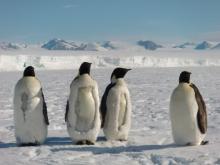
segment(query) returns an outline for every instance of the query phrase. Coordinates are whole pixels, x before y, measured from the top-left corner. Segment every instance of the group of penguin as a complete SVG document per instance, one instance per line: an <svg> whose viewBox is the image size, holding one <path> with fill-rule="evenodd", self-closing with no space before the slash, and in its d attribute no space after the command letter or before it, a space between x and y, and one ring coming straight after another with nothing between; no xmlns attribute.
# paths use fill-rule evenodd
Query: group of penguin
<svg viewBox="0 0 220 165"><path fill-rule="evenodd" d="M119 67L114 69L111 75L111 82L106 88L101 100L99 100L99 95L97 82L90 76L91 63L83 62L80 67L78 75L75 77L70 86L70 93L66 105L65 120L68 133L73 142L78 145L94 145L98 136L100 129L103 128L103 131L107 140L127 141L129 132L131 125L131 113L132 109L130 95L126 82L124 81L124 77L130 69L122 68ZM23 76L17 83L15 87L13 103L14 103L14 118L16 142L18 146L34 146L42 144L45 142L47 135L47 130L49 123L47 112L47 107L40 81L36 78L34 69L32 66L28 66L23 72ZM197 87L192 83L190 83L190 72L184 71L180 75L179 80L179 84L174 90L171 96L170 105L170 114L173 138L175 143L178 145L203 145L209 142L204 140L207 130L207 116L205 103Z"/></svg>

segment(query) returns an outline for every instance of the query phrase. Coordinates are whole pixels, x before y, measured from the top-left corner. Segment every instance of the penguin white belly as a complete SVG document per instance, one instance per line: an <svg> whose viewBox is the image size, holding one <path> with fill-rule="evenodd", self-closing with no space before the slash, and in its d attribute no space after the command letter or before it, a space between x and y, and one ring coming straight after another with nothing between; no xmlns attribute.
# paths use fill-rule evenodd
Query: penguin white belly
<svg viewBox="0 0 220 165"><path fill-rule="evenodd" d="M198 127L197 120L198 105L195 99L195 97L193 93L189 93L182 91L183 92L178 92L171 97L170 108L170 112L171 122L172 128L173 138L176 144L180 145L184 145L188 144L193 145L199 145L205 136L201 134L201 133Z"/></svg>
<svg viewBox="0 0 220 165"><path fill-rule="evenodd" d="M118 125L119 127L124 124L124 120L126 112L126 99L124 94L121 94L120 99L120 106L118 120Z"/></svg>
<svg viewBox="0 0 220 165"><path fill-rule="evenodd" d="M92 87L80 87L78 91L78 95L76 107L77 120L76 125L76 129L79 131L87 131L90 129L91 129L93 121L94 121L95 115L95 102L92 93Z"/></svg>

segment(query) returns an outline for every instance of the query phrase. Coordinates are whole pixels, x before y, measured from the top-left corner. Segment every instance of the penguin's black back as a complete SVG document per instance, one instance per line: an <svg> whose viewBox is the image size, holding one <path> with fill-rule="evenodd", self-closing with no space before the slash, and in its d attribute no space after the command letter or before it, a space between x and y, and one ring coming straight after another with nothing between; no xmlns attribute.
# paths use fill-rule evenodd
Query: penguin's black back
<svg viewBox="0 0 220 165"><path fill-rule="evenodd" d="M101 115L102 117L102 121L101 125L102 129L104 126L105 118L107 110L107 105L106 105L108 93L109 93L110 89L116 85L116 83L110 83L106 88L104 93L102 97L100 108Z"/></svg>
<svg viewBox="0 0 220 165"><path fill-rule="evenodd" d="M200 130L201 133L205 134L207 131L207 117L206 106L202 96L200 93L199 89L197 88L195 84L191 83L190 85L193 89L195 93L195 97L198 105L198 109L197 118L198 126Z"/></svg>

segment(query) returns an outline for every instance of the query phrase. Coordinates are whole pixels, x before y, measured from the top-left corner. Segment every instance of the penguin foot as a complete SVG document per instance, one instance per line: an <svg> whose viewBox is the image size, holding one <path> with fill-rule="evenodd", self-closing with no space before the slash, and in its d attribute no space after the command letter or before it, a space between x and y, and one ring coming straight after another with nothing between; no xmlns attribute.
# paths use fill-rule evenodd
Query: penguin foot
<svg viewBox="0 0 220 165"><path fill-rule="evenodd" d="M86 144L89 145L94 145L94 143L88 140L86 140Z"/></svg>
<svg viewBox="0 0 220 165"><path fill-rule="evenodd" d="M192 146L192 142L191 144L190 142L185 145L187 146Z"/></svg>
<svg viewBox="0 0 220 165"><path fill-rule="evenodd" d="M203 141L202 140L201 145L205 145L209 143L209 141Z"/></svg>
<svg viewBox="0 0 220 165"><path fill-rule="evenodd" d="M86 140L83 140L76 142L76 145L85 145L86 144Z"/></svg>
<svg viewBox="0 0 220 165"><path fill-rule="evenodd" d="M119 139L120 142L124 142L128 140L125 139Z"/></svg>

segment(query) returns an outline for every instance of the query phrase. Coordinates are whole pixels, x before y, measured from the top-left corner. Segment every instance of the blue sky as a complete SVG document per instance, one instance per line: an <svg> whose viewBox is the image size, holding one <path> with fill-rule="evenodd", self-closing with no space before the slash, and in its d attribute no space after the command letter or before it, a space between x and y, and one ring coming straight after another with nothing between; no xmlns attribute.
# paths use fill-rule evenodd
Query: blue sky
<svg viewBox="0 0 220 165"><path fill-rule="evenodd" d="M142 39L146 40L148 39L156 41L166 42L195 41L205 40L220 41L220 0L0 0L0 41L25 42L32 43L43 42L53 38L60 38L77 41L94 41L113 40L134 41Z"/></svg>

